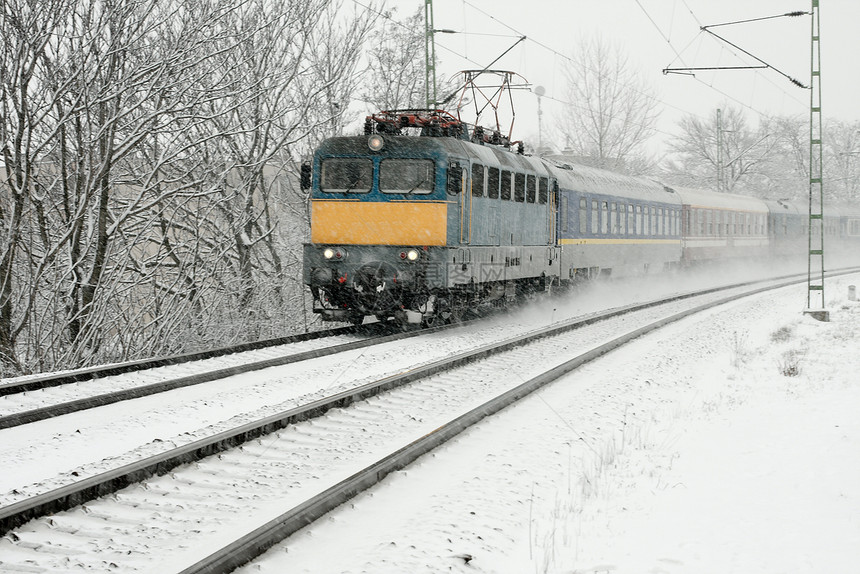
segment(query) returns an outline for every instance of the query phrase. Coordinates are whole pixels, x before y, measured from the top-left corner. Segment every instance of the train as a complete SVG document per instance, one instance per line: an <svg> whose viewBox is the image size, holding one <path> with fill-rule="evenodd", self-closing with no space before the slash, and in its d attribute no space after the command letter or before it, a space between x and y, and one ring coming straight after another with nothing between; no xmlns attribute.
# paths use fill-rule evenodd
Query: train
<svg viewBox="0 0 860 574"><path fill-rule="evenodd" d="M444 110L393 110L367 116L364 134L325 139L301 170L301 185L310 195L310 242L303 245L303 280L313 297L313 311L324 320L362 323L366 317L427 325L458 320L468 313L480 313L528 296L610 274L657 273L714 260L763 258L807 253L807 205L669 185L644 177L634 177L572 163L567 157L525 155L522 143L512 142L499 132L464 123ZM860 253L860 209L845 207L826 215L823 227L828 248L841 253Z"/></svg>

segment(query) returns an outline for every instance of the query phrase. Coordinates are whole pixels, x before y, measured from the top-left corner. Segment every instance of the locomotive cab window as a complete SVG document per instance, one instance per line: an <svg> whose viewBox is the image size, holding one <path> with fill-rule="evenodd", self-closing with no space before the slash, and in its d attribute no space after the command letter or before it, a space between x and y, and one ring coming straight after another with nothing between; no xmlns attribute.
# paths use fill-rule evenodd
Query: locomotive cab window
<svg viewBox="0 0 860 574"><path fill-rule="evenodd" d="M385 193L405 193L428 194L433 192L435 181L435 166L432 160L414 159L385 159L380 163L379 184L380 190Z"/></svg>
<svg viewBox="0 0 860 574"><path fill-rule="evenodd" d="M373 163L370 159L358 158L331 158L322 160L320 176L320 187L323 192L336 193L365 193L370 191L372 184Z"/></svg>
<svg viewBox="0 0 860 574"><path fill-rule="evenodd" d="M527 193L526 197L528 203L535 203L536 199L536 177L533 175L527 175Z"/></svg>

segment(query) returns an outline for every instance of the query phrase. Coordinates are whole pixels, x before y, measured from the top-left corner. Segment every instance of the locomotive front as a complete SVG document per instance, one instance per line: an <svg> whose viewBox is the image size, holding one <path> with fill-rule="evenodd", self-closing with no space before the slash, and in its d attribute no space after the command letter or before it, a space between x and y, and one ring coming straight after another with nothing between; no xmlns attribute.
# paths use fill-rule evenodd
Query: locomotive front
<svg viewBox="0 0 860 574"><path fill-rule="evenodd" d="M314 300L314 309L323 319L359 323L369 314L385 320L390 317L416 322L434 313L432 290L442 284L434 274L434 248L445 246L447 241L447 208L445 182L447 166L443 149L431 140L394 135L373 134L368 136L340 137L326 140L315 153L312 166L303 173L303 186L311 189L311 243L304 246L304 283L310 287Z"/></svg>

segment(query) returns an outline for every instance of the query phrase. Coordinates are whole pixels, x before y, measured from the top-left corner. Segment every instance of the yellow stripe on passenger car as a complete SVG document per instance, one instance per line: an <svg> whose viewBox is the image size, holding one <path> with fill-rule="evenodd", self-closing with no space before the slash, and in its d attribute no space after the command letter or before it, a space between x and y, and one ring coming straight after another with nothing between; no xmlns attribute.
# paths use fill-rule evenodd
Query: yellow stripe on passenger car
<svg viewBox="0 0 860 574"><path fill-rule="evenodd" d="M311 241L315 243L336 244L391 245L446 245L447 203L426 201L416 202L372 202L329 200L312 200L311 211Z"/></svg>
<svg viewBox="0 0 860 574"><path fill-rule="evenodd" d="M632 244L643 244L654 245L658 244L667 245L680 245L680 239L643 239L633 238L629 239L615 238L578 238L574 239L561 239L559 244L566 245L609 245Z"/></svg>

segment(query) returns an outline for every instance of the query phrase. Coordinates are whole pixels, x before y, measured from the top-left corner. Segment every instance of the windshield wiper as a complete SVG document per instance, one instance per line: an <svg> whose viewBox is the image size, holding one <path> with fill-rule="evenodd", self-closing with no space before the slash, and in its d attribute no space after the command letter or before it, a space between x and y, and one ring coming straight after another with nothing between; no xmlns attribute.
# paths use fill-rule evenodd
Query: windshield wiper
<svg viewBox="0 0 860 574"><path fill-rule="evenodd" d="M420 181L414 186L411 189L404 193L404 195L409 195L411 194L418 188L428 181L428 177L427 179L426 177Z"/></svg>

